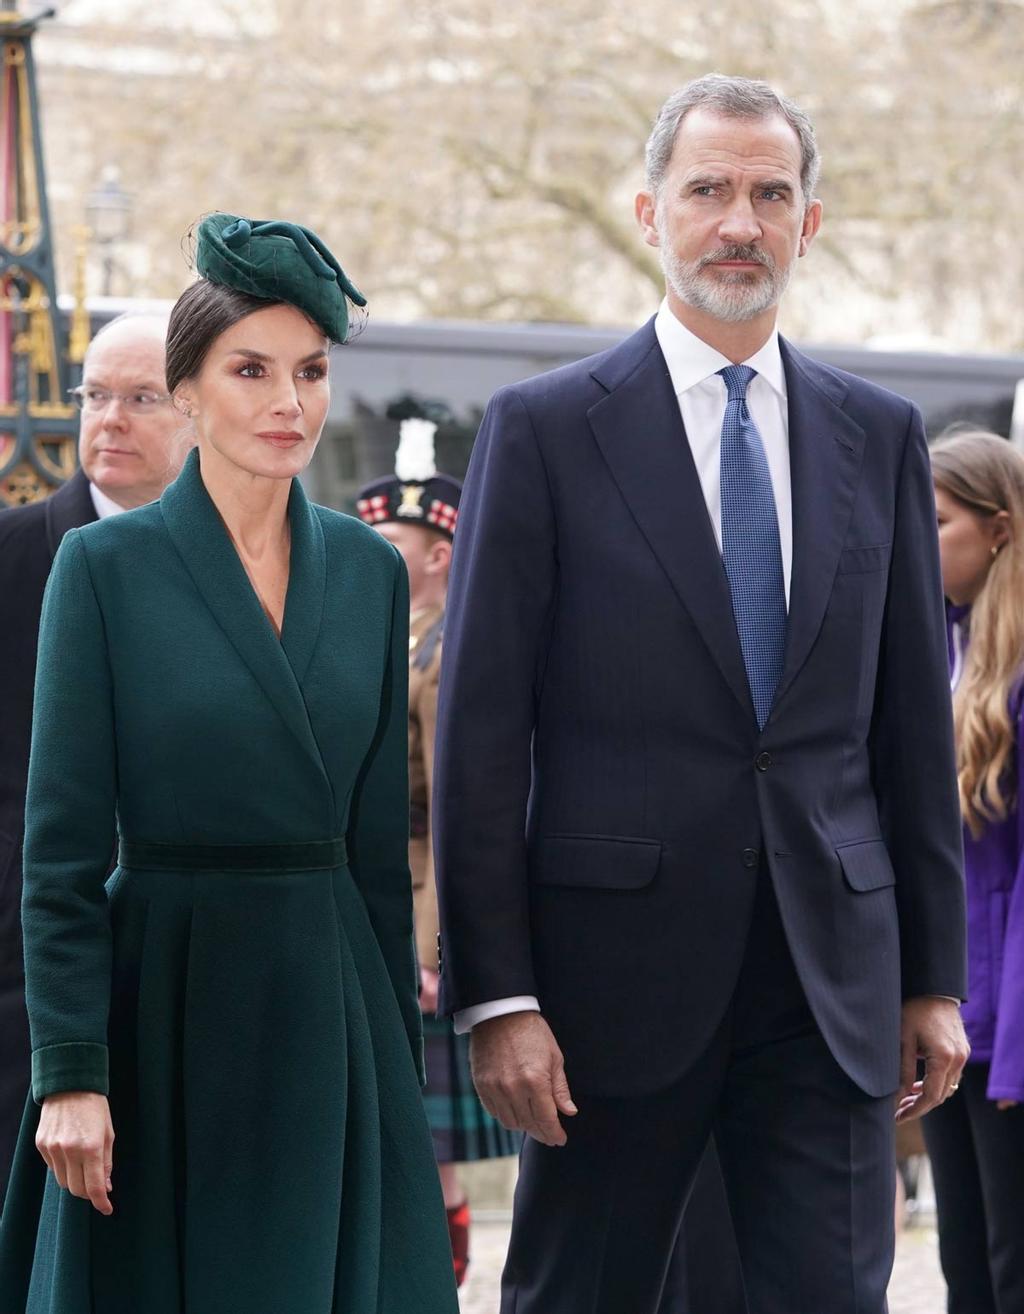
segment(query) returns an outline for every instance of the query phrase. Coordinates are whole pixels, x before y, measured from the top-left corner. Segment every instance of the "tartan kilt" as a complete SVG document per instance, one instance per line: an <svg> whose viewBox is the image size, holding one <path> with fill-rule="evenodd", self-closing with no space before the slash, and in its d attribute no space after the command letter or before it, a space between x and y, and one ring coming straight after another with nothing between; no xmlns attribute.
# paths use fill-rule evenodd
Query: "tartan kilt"
<svg viewBox="0 0 1024 1314"><path fill-rule="evenodd" d="M518 1155L523 1133L507 1131L487 1112L476 1095L471 1078L468 1035L456 1035L451 1019L438 1019L434 1014L424 1014L423 1020L426 1077L423 1098L438 1163L460 1163Z"/></svg>

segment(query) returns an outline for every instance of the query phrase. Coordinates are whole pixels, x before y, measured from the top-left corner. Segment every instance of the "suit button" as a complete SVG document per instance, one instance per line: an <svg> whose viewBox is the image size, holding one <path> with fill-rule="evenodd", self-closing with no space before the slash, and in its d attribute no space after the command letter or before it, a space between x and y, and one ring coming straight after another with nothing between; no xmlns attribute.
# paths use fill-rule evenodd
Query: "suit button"
<svg viewBox="0 0 1024 1314"><path fill-rule="evenodd" d="M772 766L773 760L770 754L767 751L759 753L755 760L755 765L758 771L765 772Z"/></svg>
<svg viewBox="0 0 1024 1314"><path fill-rule="evenodd" d="M745 848L742 853L742 860L744 868L752 869L758 866L759 859L759 854L758 850L751 848Z"/></svg>

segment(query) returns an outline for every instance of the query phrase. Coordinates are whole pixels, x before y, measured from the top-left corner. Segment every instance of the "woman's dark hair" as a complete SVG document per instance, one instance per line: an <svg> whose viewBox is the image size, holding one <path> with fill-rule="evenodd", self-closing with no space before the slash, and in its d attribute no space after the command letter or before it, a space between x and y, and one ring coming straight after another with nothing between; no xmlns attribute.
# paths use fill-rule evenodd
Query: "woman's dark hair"
<svg viewBox="0 0 1024 1314"><path fill-rule="evenodd" d="M174 305L170 316L166 344L166 376L168 392L172 394L183 381L193 378L199 373L211 346L217 337L250 314L283 303L258 297L200 278L186 289Z"/></svg>

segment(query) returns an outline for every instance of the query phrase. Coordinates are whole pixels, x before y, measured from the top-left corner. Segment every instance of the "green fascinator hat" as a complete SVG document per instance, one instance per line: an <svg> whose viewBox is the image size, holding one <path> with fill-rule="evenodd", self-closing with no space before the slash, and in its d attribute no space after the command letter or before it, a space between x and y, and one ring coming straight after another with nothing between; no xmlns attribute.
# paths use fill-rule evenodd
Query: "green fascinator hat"
<svg viewBox="0 0 1024 1314"><path fill-rule="evenodd" d="M204 218L197 229L196 264L199 274L207 280L261 298L293 305L316 323L333 342L345 342L349 325L349 301L362 308L367 300L353 285L329 249L311 230L291 222L252 220L224 213L214 213Z"/></svg>

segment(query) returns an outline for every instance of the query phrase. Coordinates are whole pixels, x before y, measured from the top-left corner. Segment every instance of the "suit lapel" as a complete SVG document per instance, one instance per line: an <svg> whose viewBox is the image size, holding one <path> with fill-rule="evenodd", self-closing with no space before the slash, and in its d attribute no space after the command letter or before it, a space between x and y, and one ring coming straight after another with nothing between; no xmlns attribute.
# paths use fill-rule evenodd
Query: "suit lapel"
<svg viewBox="0 0 1024 1314"><path fill-rule="evenodd" d="M832 590L840 553L845 540L859 482L865 439L864 431L840 408L847 390L840 379L780 340L787 381L793 521L793 561L785 662L774 702L777 706L806 661L820 629Z"/></svg>
<svg viewBox="0 0 1024 1314"><path fill-rule="evenodd" d="M651 322L602 360L591 372L610 392L588 411L588 419L605 460L635 520L740 704L753 717L753 706L732 610L728 583L669 374Z"/></svg>
<svg viewBox="0 0 1024 1314"><path fill-rule="evenodd" d="M283 627L283 643L274 633L218 513L203 484L197 451L191 452L179 477L164 493L160 501L162 515L173 542L206 605L287 726L318 764L322 763L299 684L312 654L322 617L326 565L322 530L297 481L293 481L288 510L292 534L290 573Z"/></svg>
<svg viewBox="0 0 1024 1314"><path fill-rule="evenodd" d="M91 495L89 479L80 467L63 486L47 499L45 513L47 544L51 558L55 555L66 532L70 529L90 523L98 519Z"/></svg>

